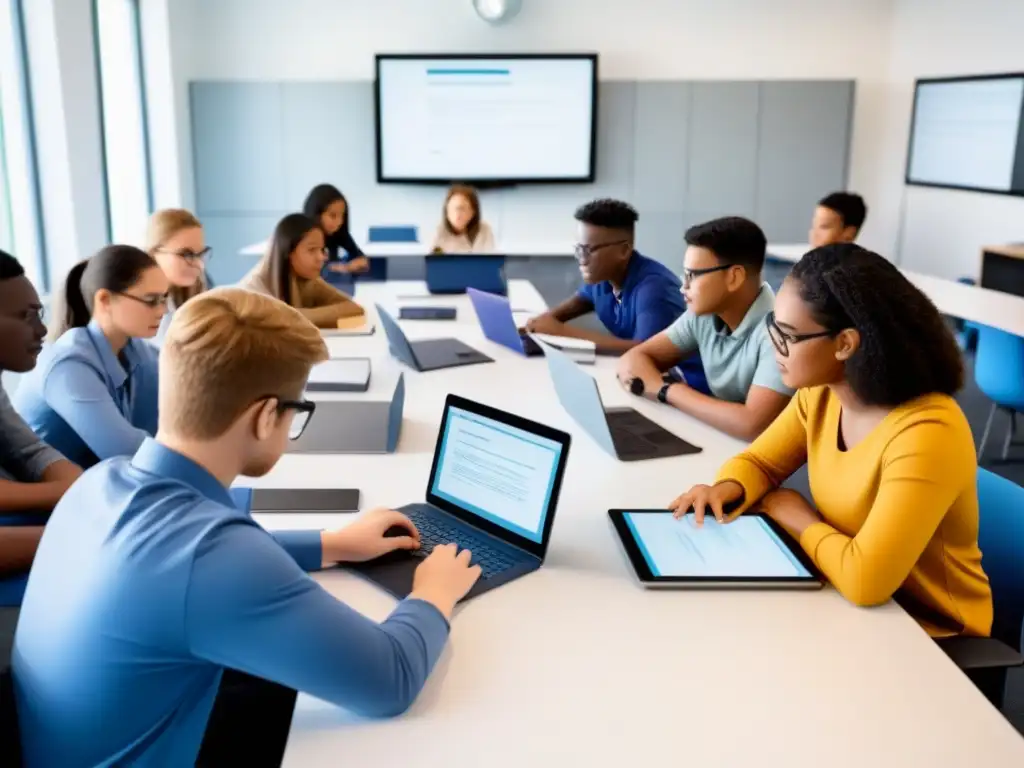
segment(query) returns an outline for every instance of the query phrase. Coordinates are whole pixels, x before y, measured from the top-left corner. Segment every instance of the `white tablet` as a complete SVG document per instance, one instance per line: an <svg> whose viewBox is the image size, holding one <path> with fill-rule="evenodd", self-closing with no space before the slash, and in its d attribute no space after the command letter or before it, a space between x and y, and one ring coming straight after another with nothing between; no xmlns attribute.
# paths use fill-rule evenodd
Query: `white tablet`
<svg viewBox="0 0 1024 768"><path fill-rule="evenodd" d="M364 392L368 389L371 373L370 358L333 358L312 367L305 390L312 392Z"/></svg>
<svg viewBox="0 0 1024 768"><path fill-rule="evenodd" d="M710 514L705 517L703 526L697 527L692 514L677 519L667 510L609 510L610 519L637 578L645 588L821 588L824 579L805 552L779 525L762 513L749 512L721 525Z"/></svg>

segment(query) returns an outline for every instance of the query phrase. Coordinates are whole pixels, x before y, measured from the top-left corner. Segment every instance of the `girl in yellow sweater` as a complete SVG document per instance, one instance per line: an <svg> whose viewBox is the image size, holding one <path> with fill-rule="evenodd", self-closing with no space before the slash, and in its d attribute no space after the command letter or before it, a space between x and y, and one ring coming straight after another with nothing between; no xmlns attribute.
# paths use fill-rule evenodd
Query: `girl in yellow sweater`
<svg viewBox="0 0 1024 768"><path fill-rule="evenodd" d="M850 243L821 247L805 255L786 279L766 320L785 385L800 389L785 410L747 450L722 466L715 486L697 485L670 504L679 517L692 507L699 523L707 511L719 519L757 505L789 531L838 591L854 604L868 607L895 598L932 636L989 635L993 603L978 544L978 507L974 445L970 427L952 395L962 386L961 354L936 307L884 258ZM813 504L780 484L807 462Z"/></svg>

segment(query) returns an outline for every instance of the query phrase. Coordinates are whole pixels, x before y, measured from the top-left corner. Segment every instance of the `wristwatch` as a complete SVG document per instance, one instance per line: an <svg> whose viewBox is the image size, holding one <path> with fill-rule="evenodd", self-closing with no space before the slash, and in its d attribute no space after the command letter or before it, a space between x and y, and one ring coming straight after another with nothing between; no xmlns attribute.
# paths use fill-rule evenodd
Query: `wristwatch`
<svg viewBox="0 0 1024 768"><path fill-rule="evenodd" d="M659 391L657 395L657 400L661 403L667 403L667 398L668 392L671 386L678 382L670 381L663 384Z"/></svg>

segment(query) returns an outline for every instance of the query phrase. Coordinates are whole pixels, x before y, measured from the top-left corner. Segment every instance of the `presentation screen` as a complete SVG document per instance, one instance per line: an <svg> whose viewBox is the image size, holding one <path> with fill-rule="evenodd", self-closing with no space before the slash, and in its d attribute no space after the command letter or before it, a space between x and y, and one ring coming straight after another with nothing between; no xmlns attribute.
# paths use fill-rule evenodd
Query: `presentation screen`
<svg viewBox="0 0 1024 768"><path fill-rule="evenodd" d="M944 187L1020 195L1024 195L1024 73L1011 75L917 80L906 176L907 184Z"/></svg>
<svg viewBox="0 0 1024 768"><path fill-rule="evenodd" d="M439 55L380 55L376 56L376 119L377 177L379 182L436 183L590 182L594 180L597 92L597 55L508 55L499 57Z"/></svg>

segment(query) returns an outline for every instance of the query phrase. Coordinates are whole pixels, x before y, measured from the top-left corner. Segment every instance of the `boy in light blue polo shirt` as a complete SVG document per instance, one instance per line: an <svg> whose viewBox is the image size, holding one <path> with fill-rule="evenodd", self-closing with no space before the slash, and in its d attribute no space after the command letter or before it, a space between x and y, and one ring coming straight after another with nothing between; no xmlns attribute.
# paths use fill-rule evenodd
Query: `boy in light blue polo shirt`
<svg viewBox="0 0 1024 768"><path fill-rule="evenodd" d="M623 356L617 372L627 390L635 378L644 384L643 396L667 403L739 439L752 440L782 411L793 393L783 384L764 318L772 310L775 298L769 286L761 281L767 238L755 223L740 217L724 217L687 230L683 290L689 310L665 331ZM711 395L705 395L680 382L663 383L662 374L687 355L699 349Z"/></svg>

